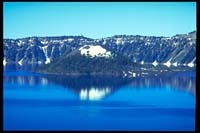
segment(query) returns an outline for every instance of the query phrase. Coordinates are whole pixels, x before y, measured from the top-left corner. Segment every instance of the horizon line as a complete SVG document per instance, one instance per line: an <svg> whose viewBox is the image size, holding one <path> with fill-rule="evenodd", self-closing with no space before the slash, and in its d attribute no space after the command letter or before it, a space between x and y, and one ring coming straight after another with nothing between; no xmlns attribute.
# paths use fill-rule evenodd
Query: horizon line
<svg viewBox="0 0 200 133"><path fill-rule="evenodd" d="M167 37L165 38L170 37L172 37L178 35L186 35L184 34L188 35L189 33L196 32L196 30L192 30L191 32L185 33L178 33L171 36L165 36L151 35L144 35L134 34L136 35L130 34L117 34L110 36L98 38L94 38L88 37L82 34L76 35L53 35L39 36L41 35L37 36L36 35L32 36L21 37L13 38L2 38L5 39L11 39L15 40L19 39L32 38L36 37L38 38L53 37L71 37L69 36L76 37L83 37L96 40L99 39L108 38L116 36L138 36L153 37Z"/></svg>

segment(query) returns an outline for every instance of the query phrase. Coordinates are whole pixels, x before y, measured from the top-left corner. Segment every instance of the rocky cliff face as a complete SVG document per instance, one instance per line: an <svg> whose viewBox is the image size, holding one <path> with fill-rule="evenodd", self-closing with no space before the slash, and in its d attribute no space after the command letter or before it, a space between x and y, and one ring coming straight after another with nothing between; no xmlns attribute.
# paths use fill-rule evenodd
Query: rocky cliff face
<svg viewBox="0 0 200 133"><path fill-rule="evenodd" d="M80 51L80 53L85 53L86 56L91 56L91 58L95 56L102 56L106 55L108 59L111 55L123 55L129 57L134 62L140 64L151 64L155 66L160 65L164 65L168 67L184 66L195 67L196 65L196 31L186 34L178 34L172 37L163 37L131 35L117 35L110 37L99 39L92 39L81 36L72 36L50 37L32 37L17 39L3 39L4 54L4 58L3 63L5 66L8 63L17 63L21 65L24 65L32 63L45 64L52 62L57 59L63 55L71 54L74 51ZM101 52L97 49L93 48L100 48ZM95 55L95 50L97 51L97 55Z"/></svg>

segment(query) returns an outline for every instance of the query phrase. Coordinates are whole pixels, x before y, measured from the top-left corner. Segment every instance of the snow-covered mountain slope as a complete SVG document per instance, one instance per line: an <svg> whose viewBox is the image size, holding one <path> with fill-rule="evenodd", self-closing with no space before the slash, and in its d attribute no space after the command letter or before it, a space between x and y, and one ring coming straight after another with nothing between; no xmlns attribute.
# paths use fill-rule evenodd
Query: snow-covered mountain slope
<svg viewBox="0 0 200 133"><path fill-rule="evenodd" d="M50 63L59 58L74 51L80 51L81 54L100 57L106 57L108 58L112 55L123 55L131 58L133 62L144 65L150 64L155 66L162 65L169 67L187 66L192 67L196 67L196 31L185 34L178 34L174 36L170 37L141 36L139 35L117 35L110 37L98 39L94 39L88 38L81 36L71 36L49 37L32 37L17 39L3 39L4 59L4 65L11 63L17 63L21 65L24 65L28 63L33 63L46 64Z"/></svg>
<svg viewBox="0 0 200 133"><path fill-rule="evenodd" d="M103 47L99 45L84 45L83 47L79 48L80 53L83 55L93 57L110 57L111 56L111 52L106 50L105 48L101 48Z"/></svg>

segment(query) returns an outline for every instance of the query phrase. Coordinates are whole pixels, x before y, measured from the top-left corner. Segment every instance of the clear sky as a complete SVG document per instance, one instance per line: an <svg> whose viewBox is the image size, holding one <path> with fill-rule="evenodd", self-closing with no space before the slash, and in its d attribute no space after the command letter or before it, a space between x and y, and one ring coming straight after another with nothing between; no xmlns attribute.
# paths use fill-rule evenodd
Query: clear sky
<svg viewBox="0 0 200 133"><path fill-rule="evenodd" d="M107 37L115 35L141 35L168 36L172 36L176 34L182 34L190 32L196 29L196 2L3 2L3 32L4 38L18 38L34 36L52 36L75 35L81 35L92 38L98 38Z"/></svg>

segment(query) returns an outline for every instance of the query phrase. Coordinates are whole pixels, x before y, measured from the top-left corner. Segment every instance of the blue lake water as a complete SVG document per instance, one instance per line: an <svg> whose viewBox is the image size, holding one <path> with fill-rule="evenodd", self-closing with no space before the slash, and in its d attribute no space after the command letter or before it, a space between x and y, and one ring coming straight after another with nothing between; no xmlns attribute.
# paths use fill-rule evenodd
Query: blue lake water
<svg viewBox="0 0 200 133"><path fill-rule="evenodd" d="M99 77L81 76L82 77L53 76L35 73L31 72L27 69L4 69L3 96L3 126L4 130L126 130L131 131L159 130L170 131L174 130L183 131L195 131L196 89L196 72L181 72L161 76L141 77L136 77L131 79L103 76Z"/></svg>

